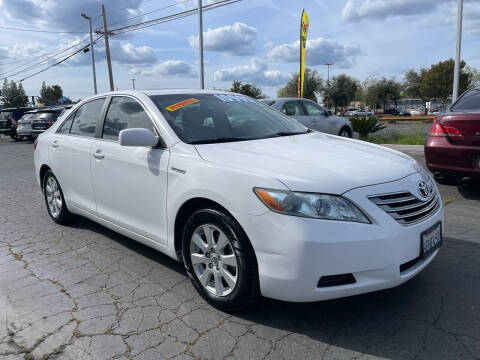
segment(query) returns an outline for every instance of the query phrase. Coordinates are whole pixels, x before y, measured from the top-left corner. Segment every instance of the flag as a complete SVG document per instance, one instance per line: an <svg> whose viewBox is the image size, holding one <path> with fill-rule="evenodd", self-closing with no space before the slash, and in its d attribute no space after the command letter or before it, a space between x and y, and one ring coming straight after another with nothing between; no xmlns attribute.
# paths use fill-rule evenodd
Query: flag
<svg viewBox="0 0 480 360"><path fill-rule="evenodd" d="M301 18L300 35L300 68L298 84L298 97L303 97L304 78L305 66L305 54L306 42L307 34L309 26L309 21L307 13L303 9Z"/></svg>

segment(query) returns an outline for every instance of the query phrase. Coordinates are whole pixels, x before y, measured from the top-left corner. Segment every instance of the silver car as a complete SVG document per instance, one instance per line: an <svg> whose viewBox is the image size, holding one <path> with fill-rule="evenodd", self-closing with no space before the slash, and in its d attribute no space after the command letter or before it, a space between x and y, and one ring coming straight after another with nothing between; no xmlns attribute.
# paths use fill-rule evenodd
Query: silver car
<svg viewBox="0 0 480 360"><path fill-rule="evenodd" d="M26 112L22 117L17 123L17 129L16 127L17 136L20 137L24 137L33 138L32 133L32 120L35 116L37 110L33 110Z"/></svg>
<svg viewBox="0 0 480 360"><path fill-rule="evenodd" d="M353 129L349 120L343 117L333 115L321 106L312 100L301 98L277 98L275 99L270 99L260 100L264 103L282 112L287 115L292 117L304 125L314 130L335 135L347 137L353 137Z"/></svg>

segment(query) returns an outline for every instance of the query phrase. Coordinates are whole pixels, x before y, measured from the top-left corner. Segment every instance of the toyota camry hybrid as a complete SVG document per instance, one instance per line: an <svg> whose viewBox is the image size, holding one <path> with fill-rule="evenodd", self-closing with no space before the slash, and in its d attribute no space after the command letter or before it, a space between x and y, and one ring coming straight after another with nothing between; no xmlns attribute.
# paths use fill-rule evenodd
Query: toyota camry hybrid
<svg viewBox="0 0 480 360"><path fill-rule="evenodd" d="M224 310L238 310L253 304L260 295L285 301L304 302L338 298L397 286L416 275L432 261L442 244L443 208L438 189L422 165L404 154L379 146L356 140L313 131L279 111L246 96L226 92L195 90L113 92L95 96L81 102L37 139L34 145L36 179L42 190L49 215L58 224L68 223L73 214L82 215L183 262L195 288L210 304Z"/></svg>

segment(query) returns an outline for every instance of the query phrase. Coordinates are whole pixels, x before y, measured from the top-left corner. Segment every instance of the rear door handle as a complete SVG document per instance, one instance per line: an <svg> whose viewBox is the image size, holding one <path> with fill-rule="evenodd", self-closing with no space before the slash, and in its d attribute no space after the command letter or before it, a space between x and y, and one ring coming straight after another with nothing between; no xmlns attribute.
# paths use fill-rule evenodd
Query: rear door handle
<svg viewBox="0 0 480 360"><path fill-rule="evenodd" d="M101 150L98 150L92 154L93 157L98 160L101 160L105 158L105 156L102 152Z"/></svg>
<svg viewBox="0 0 480 360"><path fill-rule="evenodd" d="M53 149L54 148L58 148L59 146L58 141L56 140L54 140L51 145Z"/></svg>

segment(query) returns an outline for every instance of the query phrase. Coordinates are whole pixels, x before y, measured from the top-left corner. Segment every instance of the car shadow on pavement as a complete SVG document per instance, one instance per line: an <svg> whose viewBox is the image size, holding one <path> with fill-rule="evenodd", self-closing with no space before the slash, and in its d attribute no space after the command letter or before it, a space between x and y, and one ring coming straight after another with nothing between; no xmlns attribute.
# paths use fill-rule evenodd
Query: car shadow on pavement
<svg viewBox="0 0 480 360"><path fill-rule="evenodd" d="M271 359L293 358L330 359L359 357L363 354L389 359L422 358L476 358L480 347L480 272L480 243L447 238L436 259L418 276L398 287L372 293L345 298L311 303L292 303L262 298L256 306L239 313L222 314L253 325L256 335L276 343ZM183 265L163 254L83 218L77 218L71 226L97 232L136 253L156 263L162 272L162 266L186 276Z"/></svg>
<svg viewBox="0 0 480 360"><path fill-rule="evenodd" d="M480 200L480 180L474 181L476 180L472 180L462 183L457 186L458 191L465 199L474 200Z"/></svg>

